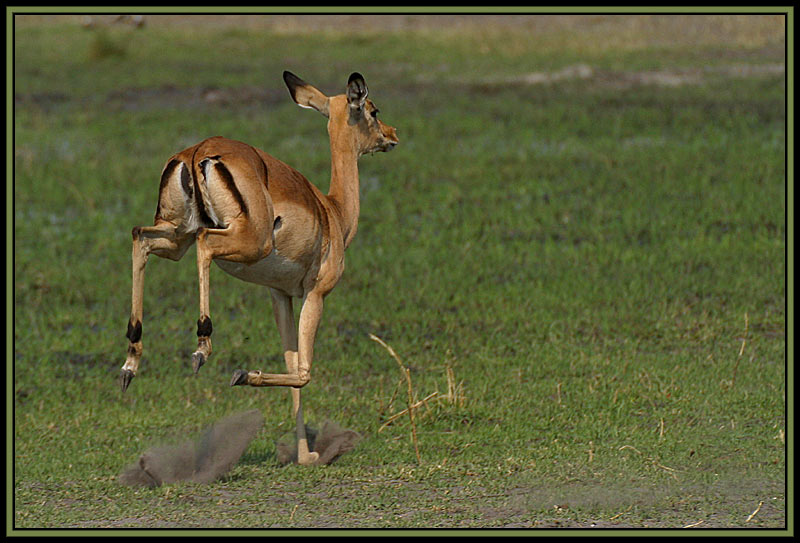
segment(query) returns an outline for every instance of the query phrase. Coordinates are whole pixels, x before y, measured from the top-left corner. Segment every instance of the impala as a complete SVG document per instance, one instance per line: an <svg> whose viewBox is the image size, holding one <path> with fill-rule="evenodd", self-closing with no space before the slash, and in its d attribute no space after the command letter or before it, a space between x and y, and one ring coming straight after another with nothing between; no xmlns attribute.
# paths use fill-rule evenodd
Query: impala
<svg viewBox="0 0 800 543"><path fill-rule="evenodd" d="M288 373L282 374L235 370L230 385L291 387L297 436L299 464L313 464L319 454L309 451L302 412L300 389L310 381L314 344L322 313L324 300L338 282L344 269L344 253L356 233L359 215L358 158L365 153L391 150L398 142L395 129L377 119L378 109L368 97L368 88L360 73L351 74L344 94L329 97L288 71L282 75L294 101L301 107L314 109L326 117L331 151L331 178L329 194L325 195L296 170L264 152L245 143L218 137L207 139L170 157L162 172L154 225L132 228L132 307L127 334L130 347L119 378L124 392L137 373L142 352L142 308L144 269L150 253L176 261L196 242L199 283L200 316L197 325L198 346L191 359L195 374L211 355L212 324L209 313L209 273L212 260L226 272L242 280L268 287ZM299 321L295 326L293 298L302 299Z"/></svg>

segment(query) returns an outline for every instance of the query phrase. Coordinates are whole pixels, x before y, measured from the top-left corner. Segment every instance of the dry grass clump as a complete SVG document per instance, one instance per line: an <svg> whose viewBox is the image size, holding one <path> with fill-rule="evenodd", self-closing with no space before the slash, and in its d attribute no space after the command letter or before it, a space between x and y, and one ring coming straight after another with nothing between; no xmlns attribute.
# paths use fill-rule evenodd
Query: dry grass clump
<svg viewBox="0 0 800 543"><path fill-rule="evenodd" d="M403 416L408 415L411 428L411 437L418 463L421 463L417 433L417 428L415 411L421 407L426 406L429 401L435 398L456 406L463 406L465 401L463 386L463 381L457 384L452 366L446 365L447 388L447 395L440 394L438 390L431 393L421 400L417 401L414 391L409 369L404 364L392 347L387 344L380 338L370 333L369 338L378 343L385 348L397 363L406 383L407 395L407 404L406 408L392 415L385 420L377 432L379 432ZM394 393L388 405L394 401Z"/></svg>

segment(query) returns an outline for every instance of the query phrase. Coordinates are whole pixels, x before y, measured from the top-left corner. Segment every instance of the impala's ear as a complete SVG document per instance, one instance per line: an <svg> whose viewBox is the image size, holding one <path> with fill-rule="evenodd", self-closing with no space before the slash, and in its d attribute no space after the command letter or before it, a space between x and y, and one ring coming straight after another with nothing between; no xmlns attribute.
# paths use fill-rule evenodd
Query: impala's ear
<svg viewBox="0 0 800 543"><path fill-rule="evenodd" d="M348 82L346 94L348 102L351 108L359 111L363 106L368 95L368 89L363 77L360 73L355 72L350 75Z"/></svg>
<svg viewBox="0 0 800 543"><path fill-rule="evenodd" d="M293 99L301 107L314 109L322 113L325 117L329 117L329 100L327 96L295 75L288 71L284 71L283 77Z"/></svg>

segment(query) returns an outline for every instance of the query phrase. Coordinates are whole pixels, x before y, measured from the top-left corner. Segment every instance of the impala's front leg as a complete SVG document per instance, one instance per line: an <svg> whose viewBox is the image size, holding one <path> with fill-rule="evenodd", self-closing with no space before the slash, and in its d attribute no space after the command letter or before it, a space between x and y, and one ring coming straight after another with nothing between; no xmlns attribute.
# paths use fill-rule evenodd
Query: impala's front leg
<svg viewBox="0 0 800 543"><path fill-rule="evenodd" d="M313 293L306 297L301 311L298 330L299 340L299 347L295 363L290 371L297 374L301 381L307 383L310 379L310 372L316 335L322 316L323 296ZM295 417L298 446L298 465L309 465L315 463L319 458L319 452L309 452L302 408L301 393L300 388L292 388L293 404L293 412Z"/></svg>
<svg viewBox="0 0 800 543"><path fill-rule="evenodd" d="M288 374L295 375L299 373L298 340L298 331L295 325L292 300L290 296L271 289L274 314L284 349L284 355ZM318 452L310 452L303 418L301 394L301 389L297 387L291 387L292 405L292 412L296 425L296 436L297 442L298 464L303 465L313 464L319 457ZM306 321L308 317L308 311L306 311Z"/></svg>
<svg viewBox="0 0 800 543"><path fill-rule="evenodd" d="M273 374L265 373L259 370L248 371L236 369L230 382L231 386L246 385L258 387L273 386L286 386L300 388L306 385L310 380L310 372L313 355L315 337L321 320L323 305L323 296L313 292L306 296L300 314L298 335L299 341L296 366L293 372L290 367L290 373L284 374Z"/></svg>
<svg viewBox="0 0 800 543"><path fill-rule="evenodd" d="M313 291L306 296L301 310L297 335L293 330L294 324L291 309L291 297L273 294L273 301L276 319L283 343L288 374L268 374L257 370L248 372L240 369L235 371L231 381L231 386L246 385L258 387L267 386L292 386L293 410L296 426L298 453L298 464L307 465L315 463L319 457L318 453L309 451L303 416L300 389L310 381L310 371L313 358L315 337L321 320L323 305L323 296ZM299 337L299 342L294 338Z"/></svg>
<svg viewBox="0 0 800 543"><path fill-rule="evenodd" d="M311 362L314 357L314 342L322 315L322 296L312 292L306 296L303 307L300 311L299 338L297 361L294 371L290 368L290 373L265 373L259 370L248 371L242 370L235 370L231 379L231 386L242 385L248 385L254 387L292 387L301 388L307 385L311 378Z"/></svg>

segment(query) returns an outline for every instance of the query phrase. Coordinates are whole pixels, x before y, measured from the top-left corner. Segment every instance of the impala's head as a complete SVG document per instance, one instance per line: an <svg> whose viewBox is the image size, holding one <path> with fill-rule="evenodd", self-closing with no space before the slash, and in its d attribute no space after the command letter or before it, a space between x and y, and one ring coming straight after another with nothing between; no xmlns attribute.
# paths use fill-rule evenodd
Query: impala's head
<svg viewBox="0 0 800 543"><path fill-rule="evenodd" d="M329 97L290 72L285 71L283 75L286 84L295 102L302 107L315 109L328 118L328 129L332 145L346 145L356 150L359 156L363 154L378 151L389 151L399 142L395 128L385 124L377 118L379 110L372 101L367 99L368 89L363 77L358 73L353 73L349 78L344 94Z"/></svg>

